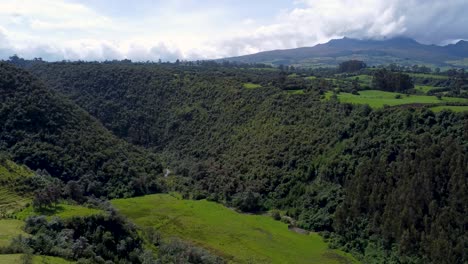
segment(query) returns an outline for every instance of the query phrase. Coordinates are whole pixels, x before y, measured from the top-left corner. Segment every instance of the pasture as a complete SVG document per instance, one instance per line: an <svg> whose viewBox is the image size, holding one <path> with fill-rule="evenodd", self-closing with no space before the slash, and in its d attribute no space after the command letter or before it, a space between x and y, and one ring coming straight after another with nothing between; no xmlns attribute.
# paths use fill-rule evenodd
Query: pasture
<svg viewBox="0 0 468 264"><path fill-rule="evenodd" d="M244 83L243 86L244 88L249 89L254 89L261 88L262 86L258 84L250 83Z"/></svg>
<svg viewBox="0 0 468 264"><path fill-rule="evenodd" d="M435 112L439 112L445 110L456 112L468 112L468 105L466 106L439 106L431 107L430 109Z"/></svg>
<svg viewBox="0 0 468 264"><path fill-rule="evenodd" d="M415 90L417 90L424 93L425 94L431 90L436 89L434 88L438 88L438 87L423 85L415 85Z"/></svg>
<svg viewBox="0 0 468 264"><path fill-rule="evenodd" d="M355 95L350 93L342 93L338 94L338 100L343 103L362 104L367 104L373 108L381 108L385 105L392 106L412 104L436 104L455 103L459 103L468 104L468 99L464 98L444 97L439 100L436 96L416 95L410 95L408 96L404 94L389 92L374 90L367 90L365 91L359 91L359 95ZM332 92L327 92L325 98L330 99L332 95ZM397 95L401 95L401 98L397 99Z"/></svg>
<svg viewBox="0 0 468 264"><path fill-rule="evenodd" d="M38 211L34 210L32 206L26 208L16 214L16 218L19 219L24 220L30 216L41 215L46 215L49 219L56 216L64 219L68 218L77 217L84 217L104 213L103 211L96 209L88 208L83 206L77 205L73 205L62 203L58 205L46 208L44 208Z"/></svg>
<svg viewBox="0 0 468 264"><path fill-rule="evenodd" d="M48 256L32 256L32 264L65 264L74 263L61 258ZM0 255L0 264L9 264L22 263L24 262L24 258L22 254L3 254L5 255Z"/></svg>
<svg viewBox="0 0 468 264"><path fill-rule="evenodd" d="M167 194L159 194L127 199L118 199L111 201L119 212L126 216L141 228L153 227L159 230L165 239L172 237L178 237L184 240L189 241L225 258L231 263L352 263L356 263L353 259L343 252L328 249L327 245L318 234L314 233L306 235L290 231L285 223L273 220L270 216L240 214L222 205L204 200L198 201L180 199Z"/></svg>
<svg viewBox="0 0 468 264"><path fill-rule="evenodd" d="M1 219L0 222L0 247L5 247L9 245L11 241L11 239L19 235L26 235L26 233L22 231L22 227L24 226L24 222L19 220L11 219Z"/></svg>

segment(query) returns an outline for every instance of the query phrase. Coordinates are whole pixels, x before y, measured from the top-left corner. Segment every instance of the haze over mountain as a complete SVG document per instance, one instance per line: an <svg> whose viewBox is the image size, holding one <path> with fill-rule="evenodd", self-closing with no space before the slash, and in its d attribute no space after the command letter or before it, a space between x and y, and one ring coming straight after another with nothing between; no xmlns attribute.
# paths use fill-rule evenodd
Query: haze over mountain
<svg viewBox="0 0 468 264"><path fill-rule="evenodd" d="M357 59L362 60L371 65L376 65L394 63L405 65L423 64L441 67L447 66L452 67L468 67L468 42L461 40L456 43L443 46L422 44L410 38L399 37L385 40L363 40L347 38L337 39L332 40L324 44L319 44L315 46L292 49L267 51L249 55L229 58L223 60L250 63L268 63L279 65L328 66L333 66L350 59Z"/></svg>

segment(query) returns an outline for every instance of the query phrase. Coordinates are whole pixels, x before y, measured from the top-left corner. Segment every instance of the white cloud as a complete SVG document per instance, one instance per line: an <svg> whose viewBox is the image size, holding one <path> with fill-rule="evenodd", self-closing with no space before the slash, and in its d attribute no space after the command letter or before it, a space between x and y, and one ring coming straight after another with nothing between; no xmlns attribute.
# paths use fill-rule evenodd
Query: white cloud
<svg viewBox="0 0 468 264"><path fill-rule="evenodd" d="M257 20L247 17L238 21L222 20L230 11L217 8L191 12L185 9L181 10L185 2L177 1L160 6L160 14L130 20L101 14L87 6L67 0L1 0L0 5L0 24L5 28L0 28L0 56L4 58L8 52L15 52L28 58L41 57L50 60L70 59L97 60L129 58L135 60L162 60L215 58L240 55L267 50L309 46L344 36L358 38L372 38L379 39L402 35L414 38L422 42L438 44L447 42L454 39L468 39L468 0L451 0L442 2L435 0L322 0L300 0L288 10L279 11L269 24L259 25Z"/></svg>

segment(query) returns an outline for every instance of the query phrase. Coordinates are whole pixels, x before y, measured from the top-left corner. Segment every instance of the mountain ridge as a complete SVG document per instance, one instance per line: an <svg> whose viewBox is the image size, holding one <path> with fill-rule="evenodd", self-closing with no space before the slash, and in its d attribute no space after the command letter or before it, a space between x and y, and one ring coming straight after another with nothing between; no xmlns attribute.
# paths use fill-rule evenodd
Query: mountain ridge
<svg viewBox="0 0 468 264"><path fill-rule="evenodd" d="M222 61L240 62L249 63L264 63L276 65L282 64L286 65L309 66L335 66L343 61L351 59L359 59L363 60L371 66L384 64L395 63L403 65L408 65L421 64L436 67L468 67L468 65L457 63L468 58L468 41L461 40L454 44L450 44L443 46L421 44L412 38L400 37L382 40L362 39L355 39L345 37L341 39L332 39L326 43L320 44L310 47L302 47L291 49L281 49L269 51L265 51L253 54L235 57L220 59Z"/></svg>

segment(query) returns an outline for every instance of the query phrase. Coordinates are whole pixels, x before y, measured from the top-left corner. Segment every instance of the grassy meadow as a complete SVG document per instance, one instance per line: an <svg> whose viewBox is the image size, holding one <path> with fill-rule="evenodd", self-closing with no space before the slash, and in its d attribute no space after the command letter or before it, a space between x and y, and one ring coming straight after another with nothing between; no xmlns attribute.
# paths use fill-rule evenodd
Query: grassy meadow
<svg viewBox="0 0 468 264"><path fill-rule="evenodd" d="M19 235L26 235L26 234L22 229L24 225L24 222L19 220L11 219L0 219L0 247L5 247L9 245L12 238L13 238Z"/></svg>
<svg viewBox="0 0 468 264"><path fill-rule="evenodd" d="M410 95L408 96L404 94L389 92L374 90L368 90L364 91L359 91L359 95L354 95L350 93L342 93L338 94L338 100L343 103L362 104L367 104L373 108L380 108L384 106L384 105L393 106L411 104L433 104L456 103L461 103L468 104L468 99L464 98L444 97L439 100L436 96L414 95ZM329 91L326 95L326 99L328 99L333 95ZM397 99L396 96L400 94L401 98ZM445 106L441 106L441 107L445 108Z"/></svg>
<svg viewBox="0 0 468 264"><path fill-rule="evenodd" d="M249 89L254 89L261 88L262 86L258 84L250 83L244 83L243 86L244 88Z"/></svg>
<svg viewBox="0 0 468 264"><path fill-rule="evenodd" d="M61 258L48 256L34 256L33 255L31 264L65 264L74 263ZM8 264L23 263L23 259L24 259L22 254L3 254L5 255L0 255L0 264Z"/></svg>
<svg viewBox="0 0 468 264"><path fill-rule="evenodd" d="M50 218L55 217L59 217L64 219L74 217L84 217L103 213L103 211L96 209L88 208L83 206L66 204L62 202L55 207L45 208L39 211L35 211L31 205L16 214L16 218L21 220L25 220L27 218L31 216L40 215L44 215Z"/></svg>
<svg viewBox="0 0 468 264"><path fill-rule="evenodd" d="M240 214L219 204L203 200L199 201L185 200L166 194L159 194L127 199L116 199L111 202L121 213L129 218L140 227L155 227L162 233L164 238L175 236L203 247L227 259L232 263L325 263L355 263L353 259L343 252L328 249L327 245L318 234L313 233L305 235L289 231L286 224L275 220L268 216Z"/></svg>
<svg viewBox="0 0 468 264"><path fill-rule="evenodd" d="M466 106L441 106L431 107L430 109L435 112L439 112L445 110L447 110L455 112L468 112L468 105Z"/></svg>

